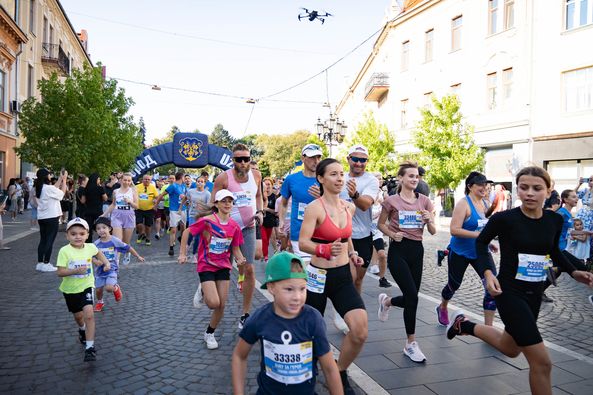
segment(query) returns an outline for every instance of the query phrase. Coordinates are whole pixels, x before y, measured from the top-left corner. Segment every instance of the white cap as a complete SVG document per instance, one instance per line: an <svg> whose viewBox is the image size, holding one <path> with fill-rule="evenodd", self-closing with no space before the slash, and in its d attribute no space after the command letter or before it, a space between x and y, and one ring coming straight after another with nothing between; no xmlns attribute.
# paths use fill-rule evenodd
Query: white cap
<svg viewBox="0 0 593 395"><path fill-rule="evenodd" d="M368 150L364 145L358 144L351 147L348 152L348 155L350 155L354 153L360 153L368 156Z"/></svg>
<svg viewBox="0 0 593 395"><path fill-rule="evenodd" d="M234 201L234 197L233 193L226 189L221 189L216 193L214 202L218 202L222 200L227 197L231 197Z"/></svg>
<svg viewBox="0 0 593 395"><path fill-rule="evenodd" d="M309 157L320 156L322 156L322 152L320 147L316 144L308 144L303 147L302 151L302 155Z"/></svg>
<svg viewBox="0 0 593 395"><path fill-rule="evenodd" d="M68 222L66 227L66 231L70 229L71 227L76 225L83 226L87 231L89 230L89 226L86 220L82 219L83 218L76 217Z"/></svg>

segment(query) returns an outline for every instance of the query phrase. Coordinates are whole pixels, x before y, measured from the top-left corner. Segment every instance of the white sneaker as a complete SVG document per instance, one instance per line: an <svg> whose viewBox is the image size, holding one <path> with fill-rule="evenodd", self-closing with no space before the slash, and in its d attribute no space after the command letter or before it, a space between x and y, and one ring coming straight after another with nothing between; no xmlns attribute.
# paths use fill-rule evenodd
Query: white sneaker
<svg viewBox="0 0 593 395"><path fill-rule="evenodd" d="M384 322L388 320L389 310L391 306L385 306L385 300L389 298L388 294L382 293L378 296L379 307L378 310L378 317L380 321Z"/></svg>
<svg viewBox="0 0 593 395"><path fill-rule="evenodd" d="M204 340L207 346L207 348L211 350L216 349L218 348L218 344L213 333L211 334L204 332Z"/></svg>
<svg viewBox="0 0 593 395"><path fill-rule="evenodd" d="M336 311L333 312L335 313L333 323L334 321L334 326L339 330L345 335L349 333L349 328L346 323L343 319Z"/></svg>
<svg viewBox="0 0 593 395"><path fill-rule="evenodd" d="M371 274L378 274L380 271L379 266L375 264L373 265L371 265L369 270Z"/></svg>
<svg viewBox="0 0 593 395"><path fill-rule="evenodd" d="M56 267L49 263L47 263L43 265L43 272L53 272L57 271L57 267Z"/></svg>
<svg viewBox="0 0 593 395"><path fill-rule="evenodd" d="M203 297L202 291L202 287L201 283L200 283L196 292L193 299L193 306L196 308L200 308L202 303Z"/></svg>
<svg viewBox="0 0 593 395"><path fill-rule="evenodd" d="M420 363L427 361L425 356L420 349L417 342L415 340L414 342L407 344L403 350L403 353L410 358L413 362Z"/></svg>
<svg viewBox="0 0 593 395"><path fill-rule="evenodd" d="M123 258L122 263L124 265L128 265L130 263L131 259L131 255L130 253L126 253Z"/></svg>
<svg viewBox="0 0 593 395"><path fill-rule="evenodd" d="M42 262L38 262L36 266L36 270L42 272L46 271L44 270L45 264Z"/></svg>

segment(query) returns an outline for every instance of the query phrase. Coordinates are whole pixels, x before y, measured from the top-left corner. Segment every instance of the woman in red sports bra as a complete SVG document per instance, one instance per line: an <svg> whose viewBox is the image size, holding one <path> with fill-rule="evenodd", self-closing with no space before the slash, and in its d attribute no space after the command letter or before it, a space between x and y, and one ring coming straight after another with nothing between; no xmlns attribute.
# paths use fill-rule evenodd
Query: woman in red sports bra
<svg viewBox="0 0 593 395"><path fill-rule="evenodd" d="M321 197L310 203L306 208L299 236L299 248L304 252L312 254L311 262L307 269L308 275L306 304L316 308L323 316L328 298L332 301L335 309L344 319L350 330L343 340L338 364L345 395L354 393L348 381L346 370L360 352L368 335L368 319L364 304L354 285L351 269L364 263L354 250L351 238L352 230L352 217L356 206L339 198L339 194L343 188L344 172L342 165L336 159L328 158L320 162L316 169L316 176L320 186Z"/></svg>

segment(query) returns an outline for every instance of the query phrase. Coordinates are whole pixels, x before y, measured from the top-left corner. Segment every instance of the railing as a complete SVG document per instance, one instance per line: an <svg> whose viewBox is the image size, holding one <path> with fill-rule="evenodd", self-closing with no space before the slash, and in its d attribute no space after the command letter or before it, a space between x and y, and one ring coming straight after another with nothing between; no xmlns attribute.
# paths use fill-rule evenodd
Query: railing
<svg viewBox="0 0 593 395"><path fill-rule="evenodd" d="M389 88L389 73L373 73L369 79L366 85L365 90L365 97L368 97L372 90L376 87L381 87L385 90Z"/></svg>
<svg viewBox="0 0 593 395"><path fill-rule="evenodd" d="M70 60L66 54L61 47L57 44L46 43L42 43L42 61L48 61L52 63L56 63L59 69L66 75L70 75Z"/></svg>

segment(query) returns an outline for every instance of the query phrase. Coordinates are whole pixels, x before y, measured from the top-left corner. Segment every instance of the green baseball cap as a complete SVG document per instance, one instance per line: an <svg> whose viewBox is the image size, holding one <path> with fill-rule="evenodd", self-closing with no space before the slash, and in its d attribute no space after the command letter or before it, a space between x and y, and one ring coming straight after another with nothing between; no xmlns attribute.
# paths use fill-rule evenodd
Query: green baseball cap
<svg viewBox="0 0 593 395"><path fill-rule="evenodd" d="M280 252L282 253L275 254L267 263L265 275L265 282L261 285L261 289L267 289L267 284L273 282L289 279L293 279L298 278L303 279L307 279L307 275L306 270L302 261L298 256L287 252ZM296 260L303 268L303 272L291 272L291 263Z"/></svg>

